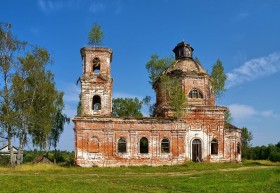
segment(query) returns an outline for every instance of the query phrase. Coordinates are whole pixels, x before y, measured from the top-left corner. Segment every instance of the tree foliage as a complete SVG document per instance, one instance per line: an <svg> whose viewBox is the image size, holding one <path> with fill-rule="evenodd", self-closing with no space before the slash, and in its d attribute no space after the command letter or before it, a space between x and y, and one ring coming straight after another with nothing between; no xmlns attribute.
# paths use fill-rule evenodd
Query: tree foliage
<svg viewBox="0 0 280 193"><path fill-rule="evenodd" d="M134 98L119 98L113 99L112 115L115 117L143 117L143 113L142 115L141 110L143 103L143 101L141 101L136 97Z"/></svg>
<svg viewBox="0 0 280 193"><path fill-rule="evenodd" d="M66 151L56 150L52 150L48 153L47 157L53 162L59 163L60 166L74 166L75 153L73 150L72 152ZM23 162L25 163L29 163L31 162L38 156L44 155L45 153L44 151L40 151L40 150L35 149L33 150L26 150L23 152L24 154Z"/></svg>
<svg viewBox="0 0 280 193"><path fill-rule="evenodd" d="M94 23L88 35L88 41L90 42L87 42L91 45L95 45L94 46L101 44L104 36L104 34L102 30L100 25L98 23Z"/></svg>
<svg viewBox="0 0 280 193"><path fill-rule="evenodd" d="M70 124L70 118L66 117L68 116L64 114L62 114L61 110L58 110L54 118L53 125L51 129L51 131L49 137L50 145L54 147L55 151L56 150L58 142L59 142L60 135L61 135L64 129L65 122L66 123Z"/></svg>
<svg viewBox="0 0 280 193"><path fill-rule="evenodd" d="M148 70L149 79L150 79L149 83L153 86L156 81L169 66L171 66L174 61L174 58L170 57L168 59L168 57L160 59L158 55L157 54L153 54L151 57L151 59L147 62L146 66L147 72Z"/></svg>
<svg viewBox="0 0 280 193"><path fill-rule="evenodd" d="M242 130L242 159L264 160L269 160L275 162L280 161L280 142L274 145L272 144L267 145L269 146L264 146L266 145L252 147L251 141L253 138L253 134L245 127L243 127Z"/></svg>
<svg viewBox="0 0 280 193"><path fill-rule="evenodd" d="M196 56L194 59L194 60L196 63L201 65L201 63L198 57Z"/></svg>
<svg viewBox="0 0 280 193"><path fill-rule="evenodd" d="M64 130L64 127L65 123L70 123L70 118L66 117L68 116L64 114L62 114L62 109L58 109L58 111L57 111L53 121L53 125L51 129L51 131L48 138L50 146L53 146L54 148L54 161L56 164L57 152L57 147L59 140L59 139L61 135Z"/></svg>
<svg viewBox="0 0 280 193"><path fill-rule="evenodd" d="M22 47L26 45L26 42L21 42L14 38L9 30L4 31L1 25L0 32L0 39L1 45L0 49L1 61L0 67L4 84L1 88L0 121L2 133L5 133L10 149L13 149L12 139L18 140L18 152L17 163L20 164L21 157L21 153L30 138L34 145L43 148L48 149L48 139L51 133L52 128L57 127L57 114L62 112L64 107L63 98L63 93L56 90L54 80L54 76L50 70L46 70L47 66L52 63L49 52L47 50L37 47L31 47L30 51L26 52L24 56L13 57L15 54L20 51ZM11 165L14 166L13 159L13 152L11 152Z"/></svg>
<svg viewBox="0 0 280 193"><path fill-rule="evenodd" d="M185 109L187 107L187 103L185 95L182 88L181 82L178 78L174 77L171 77L167 75L161 75L160 78L160 82L162 91L169 102L169 104L172 108L174 112L174 117L178 117L182 115L183 109Z"/></svg>
<svg viewBox="0 0 280 193"><path fill-rule="evenodd" d="M242 130L242 147L250 147L251 145L251 143L250 143L253 138L253 134L249 131L248 130L246 127L243 127Z"/></svg>
<svg viewBox="0 0 280 193"><path fill-rule="evenodd" d="M31 52L27 52L25 57L19 57L20 65L12 80L12 100L15 106L15 111L18 121L17 128L17 137L19 138L20 144L18 151L22 151L27 142L27 134L31 137L33 144L48 151L49 147L49 139L54 129L62 129L65 122L61 123L57 116L60 115L64 107L63 98L63 93L56 90L54 79L54 75L48 70L45 69L51 62L49 52L44 49L35 47ZM18 164L20 160L20 157L18 157ZM53 139L57 142L59 139Z"/></svg>
<svg viewBox="0 0 280 193"><path fill-rule="evenodd" d="M12 167L15 165L13 158L13 142L12 140L16 132L16 125L17 123L16 116L13 110L14 109L14 105L11 100L11 96L12 94L10 90L11 86L11 80L16 69L16 57L15 55L19 54L21 50L26 46L26 42L20 41L14 37L11 31L12 25L7 23L0 23L0 70L1 74L0 101L0 121L1 133L0 131L1 136L0 137L7 140L10 151L10 163Z"/></svg>
<svg viewBox="0 0 280 193"><path fill-rule="evenodd" d="M81 116L82 114L82 110L83 112L82 108L81 97L81 93L79 96L79 101L77 107L77 116Z"/></svg>
<svg viewBox="0 0 280 193"><path fill-rule="evenodd" d="M262 160L269 160L275 162L279 162L280 160L280 148L279 146L280 142L277 142L279 143L274 145L272 144L267 145L269 146L261 145L263 146L247 147L246 150L247 151L245 155L241 155L244 156L241 158L245 159Z"/></svg>
<svg viewBox="0 0 280 193"><path fill-rule="evenodd" d="M225 112L225 121L229 123L231 123L233 118L232 117L231 113L229 109L228 108Z"/></svg>
<svg viewBox="0 0 280 193"><path fill-rule="evenodd" d="M248 130L246 127L244 127L241 129L242 131L241 135L242 133L242 157L247 157L250 152L251 143L250 143L253 138L253 134L249 131Z"/></svg>
<svg viewBox="0 0 280 193"><path fill-rule="evenodd" d="M27 127L29 133L32 137L33 143L42 147L46 141L46 137L50 132L56 112L59 109L63 108L63 99L62 101L63 93L58 92L55 88L54 76L51 72L46 70L46 66L50 63L50 56L47 50L40 48L35 48L32 52L28 52L25 57L20 57L19 59L21 66L13 79L13 94L14 92L13 100L17 107L18 117L22 120L21 123L25 125L19 127Z"/></svg>
<svg viewBox="0 0 280 193"><path fill-rule="evenodd" d="M158 55L154 54L155 55L152 55L150 60L146 63L146 68L148 72L150 81L149 82L153 87L155 90L154 85L157 81L160 83L161 92L165 95L169 102L170 107L172 108L174 112L174 116L177 117L181 115L182 114L182 110L186 107L187 104L185 95L182 89L182 86L180 81L177 77L171 76L164 74L164 71L174 63L174 58L170 57L168 59L168 57L160 59ZM150 105L150 109L152 113L150 114L154 115L155 105Z"/></svg>
<svg viewBox="0 0 280 193"><path fill-rule="evenodd" d="M227 77L224 71L224 68L221 61L218 59L216 63L212 66L211 79L212 77L212 86L214 90L214 93L216 98L220 98L224 93L226 91L225 86L225 84Z"/></svg>

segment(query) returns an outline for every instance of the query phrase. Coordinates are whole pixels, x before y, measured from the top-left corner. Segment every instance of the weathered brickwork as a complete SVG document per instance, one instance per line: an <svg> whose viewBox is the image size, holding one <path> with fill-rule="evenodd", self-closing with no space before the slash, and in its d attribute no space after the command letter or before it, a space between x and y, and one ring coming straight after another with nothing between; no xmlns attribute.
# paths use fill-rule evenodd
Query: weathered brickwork
<svg viewBox="0 0 280 193"><path fill-rule="evenodd" d="M112 101L112 79L110 73L110 64L112 60L112 51L106 48L92 47L86 47L81 49L81 53L83 62L83 76L80 78L81 82L81 92L82 114L73 119L75 126L75 160L77 165L85 167L98 166L116 166L149 165L155 166L162 165L166 165L181 164L187 161L232 162L241 162L241 130L225 122L224 114L227 108L215 106L214 95L210 82L211 80L209 76L200 64L196 63L192 58L193 47L183 42L176 46L174 50L176 62L163 73L174 76L174 71L181 81L183 89L186 95L188 106L184 114L180 118L176 119L172 118L173 113L171 108L168 105L168 99L162 94L160 86L156 82L155 87L157 96L156 109L157 115L153 118L117 118L111 117Z"/></svg>
<svg viewBox="0 0 280 193"><path fill-rule="evenodd" d="M81 93L82 115L104 115L111 116L112 106L112 85L113 81L110 72L110 64L112 60L112 52L110 49L106 48L89 47L85 47L81 49L81 53L83 64L83 75L80 79L81 83ZM94 101L94 96L100 97L100 101L95 103L100 104L100 108L94 109L93 105ZM96 70L96 72L93 71Z"/></svg>

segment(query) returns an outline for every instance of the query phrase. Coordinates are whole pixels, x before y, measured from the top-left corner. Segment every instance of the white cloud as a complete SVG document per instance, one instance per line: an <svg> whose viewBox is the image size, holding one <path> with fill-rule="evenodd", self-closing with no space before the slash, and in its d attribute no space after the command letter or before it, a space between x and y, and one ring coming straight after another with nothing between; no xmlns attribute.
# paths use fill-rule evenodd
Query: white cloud
<svg viewBox="0 0 280 193"><path fill-rule="evenodd" d="M63 2L59 1L45 0L39 0L38 3L39 7L45 12L51 11L55 11L60 9L64 6Z"/></svg>
<svg viewBox="0 0 280 193"><path fill-rule="evenodd" d="M38 5L41 10L45 12L49 12L58 11L62 9L77 9L84 5L88 2L87 1L77 0L43 0L38 0Z"/></svg>
<svg viewBox="0 0 280 193"><path fill-rule="evenodd" d="M253 116L257 114L257 111L253 108L249 106L245 105L235 104L233 104L228 106L230 110L231 114L234 119L243 119L243 118L245 119Z"/></svg>
<svg viewBox="0 0 280 193"><path fill-rule="evenodd" d="M276 73L280 71L280 54L278 51L267 56L262 57L250 60L246 62L241 66L240 67L235 69L231 72L227 74L227 80L226 87L228 88L233 87L240 84L254 80L258 78L268 76Z"/></svg>
<svg viewBox="0 0 280 193"><path fill-rule="evenodd" d="M264 117L271 118L277 118L275 119L280 118L280 115L279 115L275 113L271 110L268 110L260 112L260 115Z"/></svg>
<svg viewBox="0 0 280 193"><path fill-rule="evenodd" d="M96 13L103 12L108 8L109 9L116 14L118 14L122 12L124 5L122 0L110 1L104 3L104 1L100 0L50 0L39 0L37 1L39 7L42 11L47 13L61 10L62 9L74 10L81 9L87 10L92 13Z"/></svg>
<svg viewBox="0 0 280 193"><path fill-rule="evenodd" d="M121 13L124 7L123 1L121 0L111 1L110 3L106 3L105 5L104 1L98 0L94 0L96 1L90 1L89 10L92 13L96 13L105 11L107 8L110 12L111 11L116 14L117 14Z"/></svg>
<svg viewBox="0 0 280 193"><path fill-rule="evenodd" d="M238 120L237 121L251 118L255 116L255 117L262 118L280 118L280 115L274 112L272 111L274 110L268 110L260 111L262 110L257 110L253 107L248 105L238 104L232 104L228 106L230 110L232 116L234 120Z"/></svg>

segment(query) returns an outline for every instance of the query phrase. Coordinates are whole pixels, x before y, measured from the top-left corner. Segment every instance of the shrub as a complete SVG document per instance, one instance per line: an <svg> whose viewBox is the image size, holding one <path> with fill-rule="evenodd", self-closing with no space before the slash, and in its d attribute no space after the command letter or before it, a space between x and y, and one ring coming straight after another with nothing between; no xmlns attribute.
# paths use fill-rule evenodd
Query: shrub
<svg viewBox="0 0 280 193"><path fill-rule="evenodd" d="M0 156L0 165L3 166L7 166L9 163L9 156L1 155Z"/></svg>
<svg viewBox="0 0 280 193"><path fill-rule="evenodd" d="M271 152L269 158L270 161L275 162L280 162L280 152Z"/></svg>
<svg viewBox="0 0 280 193"><path fill-rule="evenodd" d="M35 155L27 153L27 155L26 153L23 157L23 161L24 163L31 162L35 159Z"/></svg>

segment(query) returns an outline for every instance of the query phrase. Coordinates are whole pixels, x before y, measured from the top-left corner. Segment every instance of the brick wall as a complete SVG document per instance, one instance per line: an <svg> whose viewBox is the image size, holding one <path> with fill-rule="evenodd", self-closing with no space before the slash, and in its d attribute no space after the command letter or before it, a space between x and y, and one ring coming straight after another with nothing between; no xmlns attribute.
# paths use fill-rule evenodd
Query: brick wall
<svg viewBox="0 0 280 193"><path fill-rule="evenodd" d="M188 118L180 120L147 118L137 119L127 119L107 117L76 117L74 120L75 125L76 161L77 165L88 167L93 166L119 166L142 165L150 165L154 166L180 164L192 160L192 143L194 139L199 139L201 142L202 160L212 162L235 161L241 161L240 154L237 154L237 142L240 142L241 135L235 130L228 131L224 126L223 117L223 111L213 108L209 108L208 110L190 109ZM140 153L140 139L145 136L149 142L149 153ZM118 153L118 141L121 137L125 138L127 143L127 149L125 153ZM170 153L161 153L161 142L163 138L167 138L170 143ZM214 138L218 141L218 155L211 155L211 142ZM98 140L98 145L93 143L92 140Z"/></svg>
<svg viewBox="0 0 280 193"><path fill-rule="evenodd" d="M183 91L187 97L188 106L180 118L176 119L172 118L173 114L172 108L168 104L168 99L163 93L158 83L154 84L157 96L156 101L157 118L117 118L111 117L112 107L112 87L113 81L110 72L110 64L112 60L112 52L109 48L91 47L85 47L81 49L83 65L83 74L80 79L81 83L81 94L82 114L73 119L75 126L74 130L75 134L75 160L77 165L85 167L98 166L119 166L142 165L150 165L154 166L180 164L192 160L197 161L196 158L200 161L218 162L241 161L241 152L236 151L241 143L241 130L225 122L224 114L227 108L215 106L214 95L211 85L210 78L201 65L196 63L192 58L187 57L176 61L165 73L174 76L174 72L180 71L178 77L182 84ZM143 137L148 140L148 152L140 152L141 146L140 142ZM190 91L195 88L202 93L203 97L193 98L188 97ZM125 151L119 149L119 139L125 140ZM163 148L162 139L168 140L168 152ZM93 108L93 103L100 99L100 109ZM214 141L217 147L213 154L212 144ZM182 44L186 50L189 44ZM98 69L95 67L98 62ZM93 97L97 96L98 100Z"/></svg>

